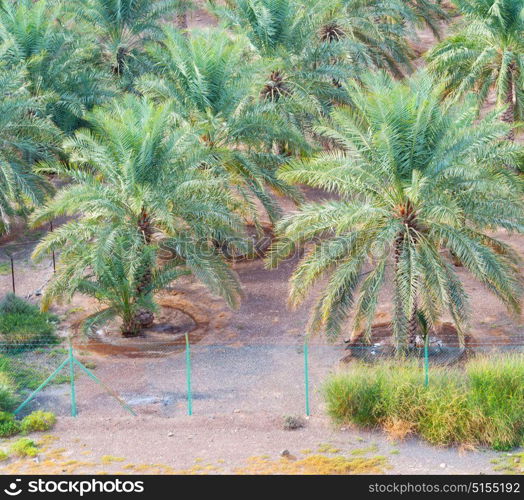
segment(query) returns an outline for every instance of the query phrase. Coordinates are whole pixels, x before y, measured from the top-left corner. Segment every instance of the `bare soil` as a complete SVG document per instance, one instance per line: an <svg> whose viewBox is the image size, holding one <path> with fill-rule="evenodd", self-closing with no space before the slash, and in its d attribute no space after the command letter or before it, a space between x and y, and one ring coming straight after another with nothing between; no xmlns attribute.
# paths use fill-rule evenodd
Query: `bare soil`
<svg viewBox="0 0 524 500"><path fill-rule="evenodd" d="M340 457L360 463L359 473L378 472L389 474L493 474L493 460L506 455L489 451L471 451L433 447L409 438L402 442L389 441L382 434L332 426L324 417L310 417L302 429L287 431L283 429L281 418L272 415L239 413L231 415L180 417L173 419L162 419L153 417L83 418L60 418L51 435L33 434L31 438L41 442L44 450L38 458L13 461L0 468L3 473L22 474L60 473L65 474L101 473L180 474L281 473L283 462L291 464L309 458L318 461L319 457L335 458ZM378 461L382 464L377 471L370 464ZM315 473L329 473L319 466ZM284 450L289 452L288 458L281 458Z"/></svg>

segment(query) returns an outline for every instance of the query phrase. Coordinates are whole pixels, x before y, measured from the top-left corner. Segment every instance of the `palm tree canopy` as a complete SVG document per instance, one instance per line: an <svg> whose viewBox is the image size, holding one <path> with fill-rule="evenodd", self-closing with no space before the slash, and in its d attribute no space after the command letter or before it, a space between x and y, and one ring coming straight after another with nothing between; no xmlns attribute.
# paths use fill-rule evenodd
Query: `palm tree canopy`
<svg viewBox="0 0 524 500"><path fill-rule="evenodd" d="M9 228L10 217L27 206L37 205L43 202L46 194L51 191L50 185L32 171L33 162L51 159L60 139L60 133L44 115L44 101L40 98L32 97L28 89L26 72L21 69L13 70L0 65L0 219L1 233Z"/></svg>
<svg viewBox="0 0 524 500"><path fill-rule="evenodd" d="M270 190L289 196L297 201L301 199L298 191L276 177L276 170L286 159L272 152L272 146L275 141L285 142L293 152L302 152L310 149L297 124L285 119L275 108L274 103L261 101L258 94L263 85L265 65L246 56L253 55L243 39L231 39L222 31L194 31L186 37L174 28L164 28L165 36L162 45L152 44L148 49L149 58L154 64L153 73L144 76L137 84L137 88L145 94L160 101L172 100L177 114L200 137L201 146L209 152L206 167L219 177L226 177L236 193L245 200L249 212L255 197L260 200L271 220L276 220L280 214L280 209Z"/></svg>
<svg viewBox="0 0 524 500"><path fill-rule="evenodd" d="M478 94L479 107L485 102L491 89L495 89L499 106L507 104L513 107L511 121L524 119L524 3L520 0L456 0L456 4L463 17L463 21L457 24L454 34L439 44L428 53L429 69L445 82L447 91L456 99L473 90Z"/></svg>
<svg viewBox="0 0 524 500"><path fill-rule="evenodd" d="M369 334L375 315L379 294L388 274L394 281L394 330L398 345L405 345L410 320L419 313L431 327L447 310L461 333L466 329L469 309L467 296L445 249L452 251L472 275L514 311L518 311L521 288L518 255L510 247L488 235L485 231L499 228L522 233L524 218L520 179L505 166L515 164L518 147L502 140L510 127L492 114L477 123L475 110L469 105L447 107L440 102L441 89L424 73L401 83L382 73L364 76L364 86L356 82L347 84L354 106L333 110L331 126L318 129L338 146L335 151L322 153L310 160L296 161L282 169L281 177L290 182L302 183L337 193L339 200L307 204L298 212L283 219L278 226L279 240L273 248L270 263L275 265L305 242L313 243L292 275L290 298L292 304L300 303L316 283L327 278L312 316L312 331L324 330L328 335L339 335L351 309L355 309L353 329Z"/></svg>
<svg viewBox="0 0 524 500"><path fill-rule="evenodd" d="M86 26L85 32L95 34L107 58L110 62L113 73L121 77L125 76L124 80L119 82L125 87L132 87L133 78L143 71L143 67L147 64L142 57L142 51L144 44L151 40L157 40L161 38L162 32L161 23L166 18L177 13L179 9L186 9L185 2L180 0L79 0L70 7L76 10L80 9L81 14Z"/></svg>
<svg viewBox="0 0 524 500"><path fill-rule="evenodd" d="M131 248L166 246L175 262L186 266L215 292L223 295L231 305L236 305L239 294L238 282L222 258L212 247L212 240L232 238L240 242L241 221L233 212L236 202L222 181L199 168L206 155L192 132L178 126L170 104L154 104L146 99L126 96L108 108L99 108L89 115L90 129L77 132L65 145L75 169L68 169L56 164L56 170L70 176L74 183L61 189L53 200L35 214L32 220L35 226L61 215L78 215L77 219L62 226L45 237L35 249L34 258L54 250L61 249L60 270L46 291L46 302L60 295L70 295L84 278L87 267L92 265L91 253L103 260L110 254L115 243L123 238Z"/></svg>
<svg viewBox="0 0 524 500"><path fill-rule="evenodd" d="M89 36L80 37L67 19L63 2L50 0L22 0L15 2L4 2L0 9L0 40L5 48L3 59L10 68L25 65L31 93L37 95L44 92L46 99L46 111L61 130L68 133L85 124L82 117L86 112L114 95L110 81L97 69L98 53Z"/></svg>

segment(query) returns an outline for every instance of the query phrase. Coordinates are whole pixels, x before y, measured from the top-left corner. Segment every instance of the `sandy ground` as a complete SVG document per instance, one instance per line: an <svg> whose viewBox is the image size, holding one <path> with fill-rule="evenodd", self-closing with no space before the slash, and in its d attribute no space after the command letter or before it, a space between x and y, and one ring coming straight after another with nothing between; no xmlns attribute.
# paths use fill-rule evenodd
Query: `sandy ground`
<svg viewBox="0 0 524 500"><path fill-rule="evenodd" d="M416 440L397 442L387 440L381 433L357 431L345 428L334 428L324 417L310 417L303 429L289 431L283 430L281 420L271 415L238 413L233 415L179 417L175 419L147 417L89 418L61 418L50 436L31 436L36 440L41 439L45 450L37 459L19 460L3 467L0 471L13 474L34 473L140 473L144 474L167 473L203 474L244 473L281 473L309 458L314 461L321 457L337 460L343 458L360 466L360 472L378 472L388 474L493 474L494 465L492 461L503 458L505 454L488 451L461 451L456 449L432 447ZM281 458L283 450L288 450L290 458Z"/></svg>

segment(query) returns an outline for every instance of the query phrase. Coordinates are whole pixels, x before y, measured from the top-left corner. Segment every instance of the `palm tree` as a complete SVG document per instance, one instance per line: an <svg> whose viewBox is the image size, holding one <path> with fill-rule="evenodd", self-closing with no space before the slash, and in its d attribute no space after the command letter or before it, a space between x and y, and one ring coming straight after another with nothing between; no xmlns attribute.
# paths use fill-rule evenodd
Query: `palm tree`
<svg viewBox="0 0 524 500"><path fill-rule="evenodd" d="M52 251L61 251L57 272L46 291L43 302L46 307L57 297L69 297L77 290L82 291L91 268L98 280L105 281L106 265L110 264L113 255L118 259L130 259L134 264L122 263L125 269L131 265L135 272L134 301L146 304L155 286L156 256L189 270L215 293L220 294L232 307L238 303L239 283L211 242L216 239L225 240L230 237L240 241L241 221L231 210L235 203L222 181L199 168L206 155L198 145L197 138L178 124L170 104L154 104L145 99L129 95L108 108L96 109L89 117L90 130L81 130L64 144L76 169L67 169L57 164L56 172L68 174L74 182L62 188L53 200L34 214L31 222L37 226L60 215L73 215L77 217L46 236L35 249L33 257L37 258ZM144 326L153 322L153 316L146 311L140 313L138 320ZM122 254L122 245L130 250L127 256ZM93 265L94 259L101 264Z"/></svg>
<svg viewBox="0 0 524 500"><path fill-rule="evenodd" d="M444 79L447 93L455 100L472 91L477 95L479 108L485 103L491 90L496 91L497 105L506 107L506 111L501 115L501 119L509 124L524 118L524 3L520 0L455 0L455 4L463 17L461 22L457 24L454 34L435 47L428 55L429 67L433 73ZM509 135L510 140L515 137L512 129Z"/></svg>
<svg viewBox="0 0 524 500"><path fill-rule="evenodd" d="M449 18L446 10L440 6L438 1L430 0L321 0L313 2L315 13L313 17L318 27L317 31L322 42L336 45L349 64L356 66L354 71L357 77L362 68L375 68L384 69L401 78L405 70L412 71L411 59L416 56L409 42L417 38L416 29L427 26L437 38L440 37L440 23ZM311 3L307 0L301 0L306 6ZM340 64L340 58L336 63Z"/></svg>
<svg viewBox="0 0 524 500"><path fill-rule="evenodd" d="M28 89L35 96L44 93L46 97L46 111L61 130L69 134L80 126L85 126L83 119L84 113L113 96L110 80L97 69L98 58L96 48L88 36L79 37L72 24L66 17L63 2L48 0L21 0L14 2L3 2L0 8L0 40L5 48L3 59L10 67L16 68L22 65L27 69L26 76L29 83Z"/></svg>
<svg viewBox="0 0 524 500"><path fill-rule="evenodd" d="M327 279L313 312L311 327L313 331L324 330L332 337L340 333L352 307L354 311L353 331L370 334L380 291L390 273L394 284L394 305L393 328L397 345L402 348L414 342L420 318L432 328L447 309L461 334L465 331L469 312L468 298L445 250L453 252L472 275L513 311L519 311L521 288L518 254L508 246L485 232L499 228L522 233L524 218L520 179L503 165L516 162L518 147L503 140L510 127L492 114L477 123L475 110L467 106L446 107L439 99L443 88L434 85L426 74L417 75L403 83L381 73L364 76L363 83L351 82L347 86L353 101L352 107L338 108L332 114L332 126L318 129L338 145L337 150L323 153L310 160L297 161L282 169L282 179L325 189L339 195L339 200L307 204L298 212L283 219L277 229L280 237L273 249L270 264L275 265L303 243L312 243L291 277L290 303L295 305L301 302L315 284Z"/></svg>
<svg viewBox="0 0 524 500"><path fill-rule="evenodd" d="M121 331L123 336L130 337L138 335L143 327L144 311L148 314L157 309L153 297L154 292L163 289L179 277L190 274L189 270L179 261L173 260L163 265L157 265L157 250L151 246L137 248L124 236L115 240L110 251L101 256L92 252L92 248L87 246L80 250L83 254L73 256L75 260L81 259L88 264L87 271L75 286L75 291L82 294L96 299L108 307L89 315L82 325L83 331L89 335L93 328L117 317L121 318ZM143 289L142 278L142 272L145 268L150 269L151 275L147 285L147 289ZM142 293L136 293L139 288Z"/></svg>
<svg viewBox="0 0 524 500"><path fill-rule="evenodd" d="M0 64L0 233L8 231L11 217L18 213L24 214L27 208L42 203L51 189L50 185L42 178L34 173L32 169L34 162L47 160L51 158L59 138L59 133L50 121L44 117L44 104L41 98L32 97L28 91L27 74L22 70L11 70Z"/></svg>
<svg viewBox="0 0 524 500"><path fill-rule="evenodd" d="M237 196L247 203L247 215L257 218L253 203L255 198L259 200L273 223L280 217L281 211L270 191L289 196L296 201L302 200L299 191L276 177L276 172L286 159L270 150L275 141L286 142L289 150L298 153L310 149L297 125L281 117L270 103L261 103L258 94L263 83L265 66L251 58L249 48L240 40L230 39L227 33L219 30L193 31L185 37L176 29L165 27L163 44L153 44L148 47L148 55L153 64L153 72L145 76L138 82L137 89L159 101L174 100L176 113L198 134L202 146L208 153L207 163L202 167L227 180Z"/></svg>
<svg viewBox="0 0 524 500"><path fill-rule="evenodd" d="M355 77L366 68L383 68L401 77L404 69L411 69L410 59L414 55L407 42L415 34L415 27L426 23L437 35L439 31L438 21L446 18L446 12L433 0L237 0L226 1L226 7L214 7L215 12L229 25L242 29L261 55L268 58L299 58L301 70L311 73L317 69L317 79L328 71L341 74L344 78ZM291 66L287 60L286 70Z"/></svg>
<svg viewBox="0 0 524 500"><path fill-rule="evenodd" d="M143 46L147 41L158 38L161 34L161 22L166 16L176 13L180 7L185 7L185 2L178 0L80 0L70 7L80 10L81 16L86 20L88 31L93 30L96 35L109 62L113 73L119 77L126 76L125 84L130 85L133 74L140 71L141 62L140 58Z"/></svg>
<svg viewBox="0 0 524 500"><path fill-rule="evenodd" d="M268 69L265 82L260 91L260 97L269 102L280 101L280 106L283 110L283 115L289 119L291 115L295 115L295 121L299 116L304 125L313 118L327 112L333 102L348 102L340 87L333 85L333 80L355 76L357 69L343 64L341 60L335 65L331 63L338 46L321 44L318 38L316 18L323 12L325 3L317 5L312 1L306 6L298 0L235 0L226 2L226 6L218 6L212 1L213 11L224 21L227 26L232 27L239 33L245 34L260 57L266 61ZM293 111L288 113L291 100Z"/></svg>

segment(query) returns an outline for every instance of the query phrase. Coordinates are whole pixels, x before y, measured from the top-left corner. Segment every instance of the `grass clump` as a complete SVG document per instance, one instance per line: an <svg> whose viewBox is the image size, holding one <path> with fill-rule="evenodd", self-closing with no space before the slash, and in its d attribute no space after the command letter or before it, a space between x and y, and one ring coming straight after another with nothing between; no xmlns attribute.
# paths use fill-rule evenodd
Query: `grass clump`
<svg viewBox="0 0 524 500"><path fill-rule="evenodd" d="M38 307L12 294L8 294L5 298L0 301L0 351L13 353L31 350L41 345L57 343L56 327L57 317L46 312L41 312Z"/></svg>
<svg viewBox="0 0 524 500"><path fill-rule="evenodd" d="M28 438L21 438L11 445L11 452L15 455L19 457L33 457L38 455L38 447L35 442Z"/></svg>
<svg viewBox="0 0 524 500"><path fill-rule="evenodd" d="M396 438L401 438L413 432L435 445L455 445L489 446L498 450L506 450L521 445L524 441L524 358L516 356L487 357L469 360L464 367L432 367L429 387L424 387L422 370L416 362L387 362L377 365L354 364L352 370L332 375L327 381L324 388L330 416L338 422L348 422L367 427L380 427Z"/></svg>
<svg viewBox="0 0 524 500"><path fill-rule="evenodd" d="M21 422L21 428L22 432L27 433L33 432L37 431L42 432L49 430L53 427L56 422L56 416L51 412L35 411L23 418Z"/></svg>
<svg viewBox="0 0 524 500"><path fill-rule="evenodd" d="M53 362L45 353L39 356L33 356L34 352L30 353L0 354L0 411L12 411L23 401L29 392L34 390L43 382L56 366L56 362ZM64 375L56 377L53 383L55 384L68 381L68 377Z"/></svg>
<svg viewBox="0 0 524 500"><path fill-rule="evenodd" d="M108 455L103 455L101 458L101 463L104 464L109 464L117 462L121 462L125 461L125 459L121 457L119 457Z"/></svg>
<svg viewBox="0 0 524 500"><path fill-rule="evenodd" d="M524 475L524 452L520 453L512 454L506 454L505 456L491 460L494 465L494 471L501 472L507 474L515 474Z"/></svg>
<svg viewBox="0 0 524 500"><path fill-rule="evenodd" d="M21 428L19 422L15 420L15 415L5 412L0 412L0 437L4 438L12 436L19 433Z"/></svg>
<svg viewBox="0 0 524 500"><path fill-rule="evenodd" d="M369 457L349 458L341 456L331 457L319 454L314 454L300 460L295 460L291 461L287 459L274 460L270 460L259 457L253 457L248 461L248 465L236 470L235 473L240 474L274 474L297 475L338 475L361 474L376 474L383 473L388 466L388 461L383 457Z"/></svg>

